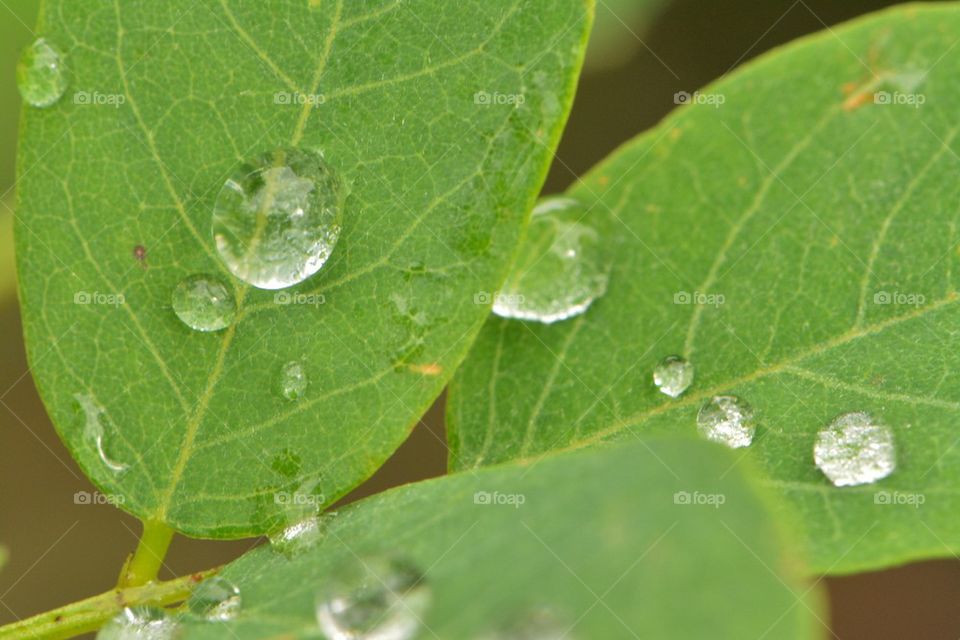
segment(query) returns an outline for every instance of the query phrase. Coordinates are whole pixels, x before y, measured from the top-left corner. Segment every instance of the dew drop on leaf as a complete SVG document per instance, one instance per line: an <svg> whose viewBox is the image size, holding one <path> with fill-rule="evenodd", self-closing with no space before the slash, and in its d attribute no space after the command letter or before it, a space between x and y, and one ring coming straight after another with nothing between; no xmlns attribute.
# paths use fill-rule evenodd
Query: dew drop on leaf
<svg viewBox="0 0 960 640"><path fill-rule="evenodd" d="M308 379L302 362L298 361L292 361L283 366L281 384L281 391L283 396L289 400L296 400L303 396L308 384Z"/></svg>
<svg viewBox="0 0 960 640"><path fill-rule="evenodd" d="M841 415L818 433L814 449L814 458L816 465L830 480L835 486L851 486L870 483L890 475L895 470L895 448L892 430L864 412L854 412Z"/></svg>
<svg viewBox="0 0 960 640"><path fill-rule="evenodd" d="M116 460L108 454L106 441L107 433L107 419L105 410L90 394L74 394L74 399L79 405L84 415L84 434L85 438L95 450L100 462L110 470L117 473L127 470L127 465Z"/></svg>
<svg viewBox="0 0 960 640"><path fill-rule="evenodd" d="M156 607L142 606L137 606L124 609L101 629L97 636L97 640L166 640L174 638L177 628L176 621L162 609Z"/></svg>
<svg viewBox="0 0 960 640"><path fill-rule="evenodd" d="M318 516L309 516L284 528L280 531L269 536L270 543L273 549L288 557L293 557L317 543L323 535L323 520Z"/></svg>
<svg viewBox="0 0 960 640"><path fill-rule="evenodd" d="M181 321L192 329L203 332L209 332L223 329L233 323L236 313L236 305L234 297L227 285L214 276L198 274L186 278L179 283L172 294L172 302L173 310Z"/></svg>
<svg viewBox="0 0 960 640"><path fill-rule="evenodd" d="M723 444L731 448L739 448L749 446L752 442L756 428L753 409L744 399L732 395L715 396L702 406L697 416L697 427L701 435L709 440Z"/></svg>
<svg viewBox="0 0 960 640"><path fill-rule="evenodd" d="M230 272L252 286L264 289L281 289L300 283L320 270L329 257L340 235L343 204L347 191L345 184L320 154L299 149L280 149L261 155L242 165L226 182L218 194L214 205L212 231L218 252Z"/></svg>
<svg viewBox="0 0 960 640"><path fill-rule="evenodd" d="M200 583L194 590L188 602L188 606L191 612L208 620L217 621L226 621L235 618L240 611L242 602L239 588L229 580L221 576L214 576Z"/></svg>
<svg viewBox="0 0 960 640"><path fill-rule="evenodd" d="M511 273L493 302L493 312L501 317L552 323L581 314L599 297L606 293L609 269L600 245L598 232L588 224L588 211L579 201L563 197L544 198L534 209L525 240L520 249Z"/></svg>
<svg viewBox="0 0 960 640"><path fill-rule="evenodd" d="M694 375L694 367L692 363L676 355L670 355L661 360L654 370L653 377L656 387L663 393L673 398L678 397L686 391L692 383Z"/></svg>
<svg viewBox="0 0 960 640"><path fill-rule="evenodd" d="M67 80L63 62L63 56L59 50L45 39L41 38L35 41L22 52L18 65L16 74L19 91L26 102L35 107L48 107L57 102L65 92L67 85Z"/></svg>
<svg viewBox="0 0 960 640"><path fill-rule="evenodd" d="M316 597L316 618L322 633L332 640L407 640L414 637L422 627L422 620L431 599L430 591L421 572L408 563L394 558L368 557L354 559L338 568L332 579Z"/></svg>

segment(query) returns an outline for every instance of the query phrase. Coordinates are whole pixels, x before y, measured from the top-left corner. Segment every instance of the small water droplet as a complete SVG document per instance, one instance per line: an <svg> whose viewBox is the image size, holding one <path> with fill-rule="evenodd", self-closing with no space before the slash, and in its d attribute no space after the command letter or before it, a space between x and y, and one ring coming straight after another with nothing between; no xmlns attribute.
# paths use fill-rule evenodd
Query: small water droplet
<svg viewBox="0 0 960 640"><path fill-rule="evenodd" d="M692 364L679 356L672 355L663 358L654 370L653 377L656 387L663 393L674 398L678 397L688 389L692 383L694 375L694 368Z"/></svg>
<svg viewBox="0 0 960 640"><path fill-rule="evenodd" d="M97 640L168 640L174 637L177 627L176 621L168 615L163 609L145 606L137 606L124 609L101 629L97 636Z"/></svg>
<svg viewBox="0 0 960 640"><path fill-rule="evenodd" d="M316 516L310 516L298 522L293 523L277 533L270 535L269 539L273 549L290 558L313 546L322 538L323 530L322 518Z"/></svg>
<svg viewBox="0 0 960 640"><path fill-rule="evenodd" d="M106 410L89 394L74 394L75 401L80 405L85 417L84 432L84 437L94 447L101 462L111 471L119 473L127 470L127 465L117 461L107 454L105 441L106 431L104 424L106 420Z"/></svg>
<svg viewBox="0 0 960 640"><path fill-rule="evenodd" d="M213 233L218 252L231 273L253 286L264 289L281 289L301 282L317 272L326 262L339 238L343 205L347 192L346 186L320 154L297 149L279 149L274 152L263 154L244 164L224 185L216 199L213 215Z"/></svg>
<svg viewBox="0 0 960 640"><path fill-rule="evenodd" d="M715 396L700 409L697 418L697 426L701 435L712 441L720 443L732 448L739 448L749 446L753 439L756 428L753 409L744 399L732 395Z"/></svg>
<svg viewBox="0 0 960 640"><path fill-rule="evenodd" d="M892 430L864 412L842 414L818 433L814 449L815 464L830 480L835 486L852 486L873 482L891 474L896 467L894 438Z"/></svg>
<svg viewBox="0 0 960 640"><path fill-rule="evenodd" d="M576 640L571 631L572 625L561 616L553 608L543 607L538 607L531 610L525 611L491 633L481 636L481 640Z"/></svg>
<svg viewBox="0 0 960 640"><path fill-rule="evenodd" d="M233 323L236 313L236 305L234 297L227 285L214 276L198 274L184 279L177 285L172 295L172 305L175 313L184 324L197 331L208 332L221 330Z"/></svg>
<svg viewBox="0 0 960 640"><path fill-rule="evenodd" d="M284 397L290 400L295 400L300 398L306 390L308 384L308 380L304 368L303 363L299 361L292 361L284 365L282 372L281 391Z"/></svg>
<svg viewBox="0 0 960 640"><path fill-rule="evenodd" d="M392 558L368 557L353 561L340 567L332 580L317 597L316 616L321 631L331 640L407 640L415 636L422 626L422 619L430 602L430 592L422 573L406 562Z"/></svg>
<svg viewBox="0 0 960 640"><path fill-rule="evenodd" d="M194 590L188 602L188 606L193 613L209 620L218 621L230 620L236 617L240 611L242 602L239 588L229 580L221 576L215 576L200 583Z"/></svg>
<svg viewBox="0 0 960 640"><path fill-rule="evenodd" d="M608 269L597 231L589 225L587 209L579 202L570 198L552 197L543 199L533 210L526 239L521 247L512 271L494 301L493 312L501 317L552 323L581 314L599 297L606 292L608 281Z"/></svg>
<svg viewBox="0 0 960 640"><path fill-rule="evenodd" d="M18 64L16 74L19 91L26 102L36 107L48 107L57 102L65 92L67 85L67 80L63 62L63 56L59 50L45 39L41 38L35 41L23 51Z"/></svg>

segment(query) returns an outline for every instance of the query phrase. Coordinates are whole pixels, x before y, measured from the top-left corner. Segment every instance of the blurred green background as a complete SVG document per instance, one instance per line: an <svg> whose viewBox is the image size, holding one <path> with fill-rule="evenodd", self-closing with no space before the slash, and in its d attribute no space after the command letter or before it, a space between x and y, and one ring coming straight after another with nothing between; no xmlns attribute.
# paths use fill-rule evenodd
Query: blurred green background
<svg viewBox="0 0 960 640"><path fill-rule="evenodd" d="M37 0L0 0L0 359L0 542L10 550L9 564L0 572L0 624L109 589L115 582L123 560L137 543L138 521L105 504L76 504L76 492L94 492L58 439L37 396L25 360L15 294L11 227L14 201L16 135L20 104L13 77L19 50L34 38ZM677 0L598 0L597 26L576 104L546 187L546 192L560 191L623 142L653 125L674 107L674 92L695 90L774 46L894 2L875 0L729 0L725 2ZM832 637L847 640L922 638L930 640L960 639L960 561L944 559L863 575L823 580L830 595ZM394 457L347 501L403 483L442 474L446 469L441 399ZM214 542L176 538L161 577L170 577L228 561L260 541Z"/></svg>

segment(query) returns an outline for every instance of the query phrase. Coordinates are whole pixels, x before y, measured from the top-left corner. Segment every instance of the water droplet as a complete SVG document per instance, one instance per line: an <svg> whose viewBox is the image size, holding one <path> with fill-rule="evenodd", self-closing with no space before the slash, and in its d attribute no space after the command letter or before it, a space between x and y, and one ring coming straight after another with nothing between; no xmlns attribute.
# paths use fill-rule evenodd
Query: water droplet
<svg viewBox="0 0 960 640"><path fill-rule="evenodd" d="M80 405L85 417L84 432L85 439L92 444L96 451L99 459L107 468L114 472L122 472L127 469L127 465L117 461L107 454L105 440L106 430L104 426L106 419L106 413L104 408L98 404L92 396L87 394L74 394L75 401Z"/></svg>
<svg viewBox="0 0 960 640"><path fill-rule="evenodd" d="M62 55L56 47L41 37L35 41L22 52L18 65L16 74L19 91L26 102L36 107L48 107L57 102L65 92L67 84Z"/></svg>
<svg viewBox="0 0 960 640"><path fill-rule="evenodd" d="M329 257L340 235L343 204L347 191L344 184L319 154L296 149L280 149L262 155L243 165L224 185L216 199L213 216L213 233L218 252L230 271L245 282L262 289L281 289L301 282L317 272Z"/></svg>
<svg viewBox="0 0 960 640"><path fill-rule="evenodd" d="M678 397L688 389L692 383L694 375L694 367L690 362L676 355L666 356L653 371L654 383L661 392L673 398Z"/></svg>
<svg viewBox="0 0 960 640"><path fill-rule="evenodd" d="M224 621L234 619L240 611L241 605L241 596L239 588L229 580L221 576L215 576L199 584L194 590L189 599L188 606L193 613L209 620Z"/></svg>
<svg viewBox="0 0 960 640"><path fill-rule="evenodd" d="M732 448L739 448L749 446L753 439L756 428L753 409L744 399L729 394L728 396L715 396L700 409L697 418L697 426L701 435L712 441L720 443Z"/></svg>
<svg viewBox="0 0 960 640"><path fill-rule="evenodd" d="M551 323L581 314L599 297L606 292L608 281L608 269L597 231L587 224L588 212L582 204L573 199L553 197L542 200L533 211L526 239L521 247L512 271L494 300L493 312L502 317Z"/></svg>
<svg viewBox="0 0 960 640"><path fill-rule="evenodd" d="M303 363L299 361L292 361L284 365L282 373L281 391L284 397L290 400L295 400L300 398L303 394L308 384L308 380L304 368Z"/></svg>
<svg viewBox="0 0 960 640"><path fill-rule="evenodd" d="M184 279L176 287L172 296L172 305L176 314L184 324L197 331L209 332L223 329L233 323L236 313L236 305L234 297L227 285L214 276L198 274Z"/></svg>
<svg viewBox="0 0 960 640"><path fill-rule="evenodd" d="M830 480L835 486L853 486L872 482L890 475L895 469L895 448L892 430L864 412L842 414L819 432L814 448L814 457L816 465Z"/></svg>
<svg viewBox="0 0 960 640"><path fill-rule="evenodd" d="M173 638L176 631L176 621L168 615L163 609L145 606L137 606L125 609L105 625L97 635L97 640L167 640Z"/></svg>
<svg viewBox="0 0 960 640"><path fill-rule="evenodd" d="M576 640L571 631L572 625L568 622L553 609L546 607L538 607L527 611L515 617L491 633L481 636L481 640Z"/></svg>
<svg viewBox="0 0 960 640"><path fill-rule="evenodd" d="M277 533L269 536L270 543L275 550L290 558L315 545L322 538L323 530L321 518L317 516L310 516L298 522L293 523Z"/></svg>
<svg viewBox="0 0 960 640"><path fill-rule="evenodd" d="M409 640L419 631L430 599L430 591L421 572L408 563L393 558L370 557L356 560L340 567L334 578L317 597L316 616L321 631L332 640Z"/></svg>

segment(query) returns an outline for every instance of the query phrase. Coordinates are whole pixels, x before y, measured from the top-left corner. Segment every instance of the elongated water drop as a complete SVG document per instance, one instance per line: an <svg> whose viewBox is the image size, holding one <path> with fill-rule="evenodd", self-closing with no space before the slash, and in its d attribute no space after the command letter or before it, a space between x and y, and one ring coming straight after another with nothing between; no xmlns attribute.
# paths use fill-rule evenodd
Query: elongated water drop
<svg viewBox="0 0 960 640"><path fill-rule="evenodd" d="M422 620L430 601L430 591L421 572L408 563L394 558L369 557L355 560L339 567L334 577L317 596L316 615L320 630L331 640L408 640L416 635L422 626Z"/></svg>
<svg viewBox="0 0 960 640"><path fill-rule="evenodd" d="M493 312L502 317L551 323L581 314L599 297L606 292L608 280L608 268L597 231L590 226L587 209L578 201L568 198L551 197L543 200L534 208L526 237L511 273L493 302Z"/></svg>
<svg viewBox="0 0 960 640"><path fill-rule="evenodd" d="M320 154L299 149L279 149L257 157L240 167L222 188L215 202L212 229L217 250L229 270L245 282L262 289L281 289L301 282L317 272L329 257L340 235L343 204L347 193L346 186Z"/></svg>
<svg viewBox="0 0 960 640"><path fill-rule="evenodd" d="M236 313L236 305L234 297L227 285L213 275L197 274L184 279L175 288L172 295L172 305L175 313L184 324L197 331L206 332L221 330L233 323Z"/></svg>
<svg viewBox="0 0 960 640"><path fill-rule="evenodd" d="M106 624L97 635L97 640L168 640L174 637L177 629L176 621L163 610L155 607L137 606L125 609Z"/></svg>
<svg viewBox="0 0 960 640"><path fill-rule="evenodd" d="M308 379L302 362L298 361L292 361L284 365L282 372L281 387L281 391L284 397L290 400L295 400L300 398L306 390L308 383Z"/></svg>
<svg viewBox="0 0 960 640"><path fill-rule="evenodd" d="M700 434L709 440L720 443L732 448L739 448L749 446L753 439L756 428L753 409L744 399L732 395L715 396L700 409L697 418L697 424Z"/></svg>
<svg viewBox="0 0 960 640"><path fill-rule="evenodd" d="M666 357L658 364L653 373L654 383L661 392L673 398L678 397L688 389L692 383L694 375L694 368L692 364L679 356L672 355Z"/></svg>
<svg viewBox="0 0 960 640"><path fill-rule="evenodd" d="M576 640L572 634L570 622L558 614L554 609L545 607L538 607L521 613L491 632L481 636L479 640Z"/></svg>
<svg viewBox="0 0 960 640"><path fill-rule="evenodd" d="M318 516L308 516L302 520L295 522L278 532L269 536L270 543L273 549L287 557L291 558L312 547L322 538L323 530L323 519Z"/></svg>
<svg viewBox="0 0 960 640"><path fill-rule="evenodd" d="M16 71L18 89L26 102L36 107L48 107L57 102L65 92L67 83L62 54L54 45L42 38L35 41L22 52Z"/></svg>
<svg viewBox="0 0 960 640"><path fill-rule="evenodd" d="M816 465L830 480L835 486L851 486L869 483L886 477L894 471L896 464L894 437L891 429L864 412L842 414L818 433L814 449L814 458Z"/></svg>
<svg viewBox="0 0 960 640"><path fill-rule="evenodd" d="M107 435L107 429L104 423L108 420L104 409L90 394L74 394L74 399L79 405L84 414L84 438L94 448L101 463L110 470L117 473L127 470L127 465L114 459L107 451L106 439Z"/></svg>
<svg viewBox="0 0 960 640"><path fill-rule="evenodd" d="M201 583L195 588L188 601L188 606L192 613L214 621L224 621L234 619L240 611L242 602L239 588L229 580L221 576L214 576Z"/></svg>

